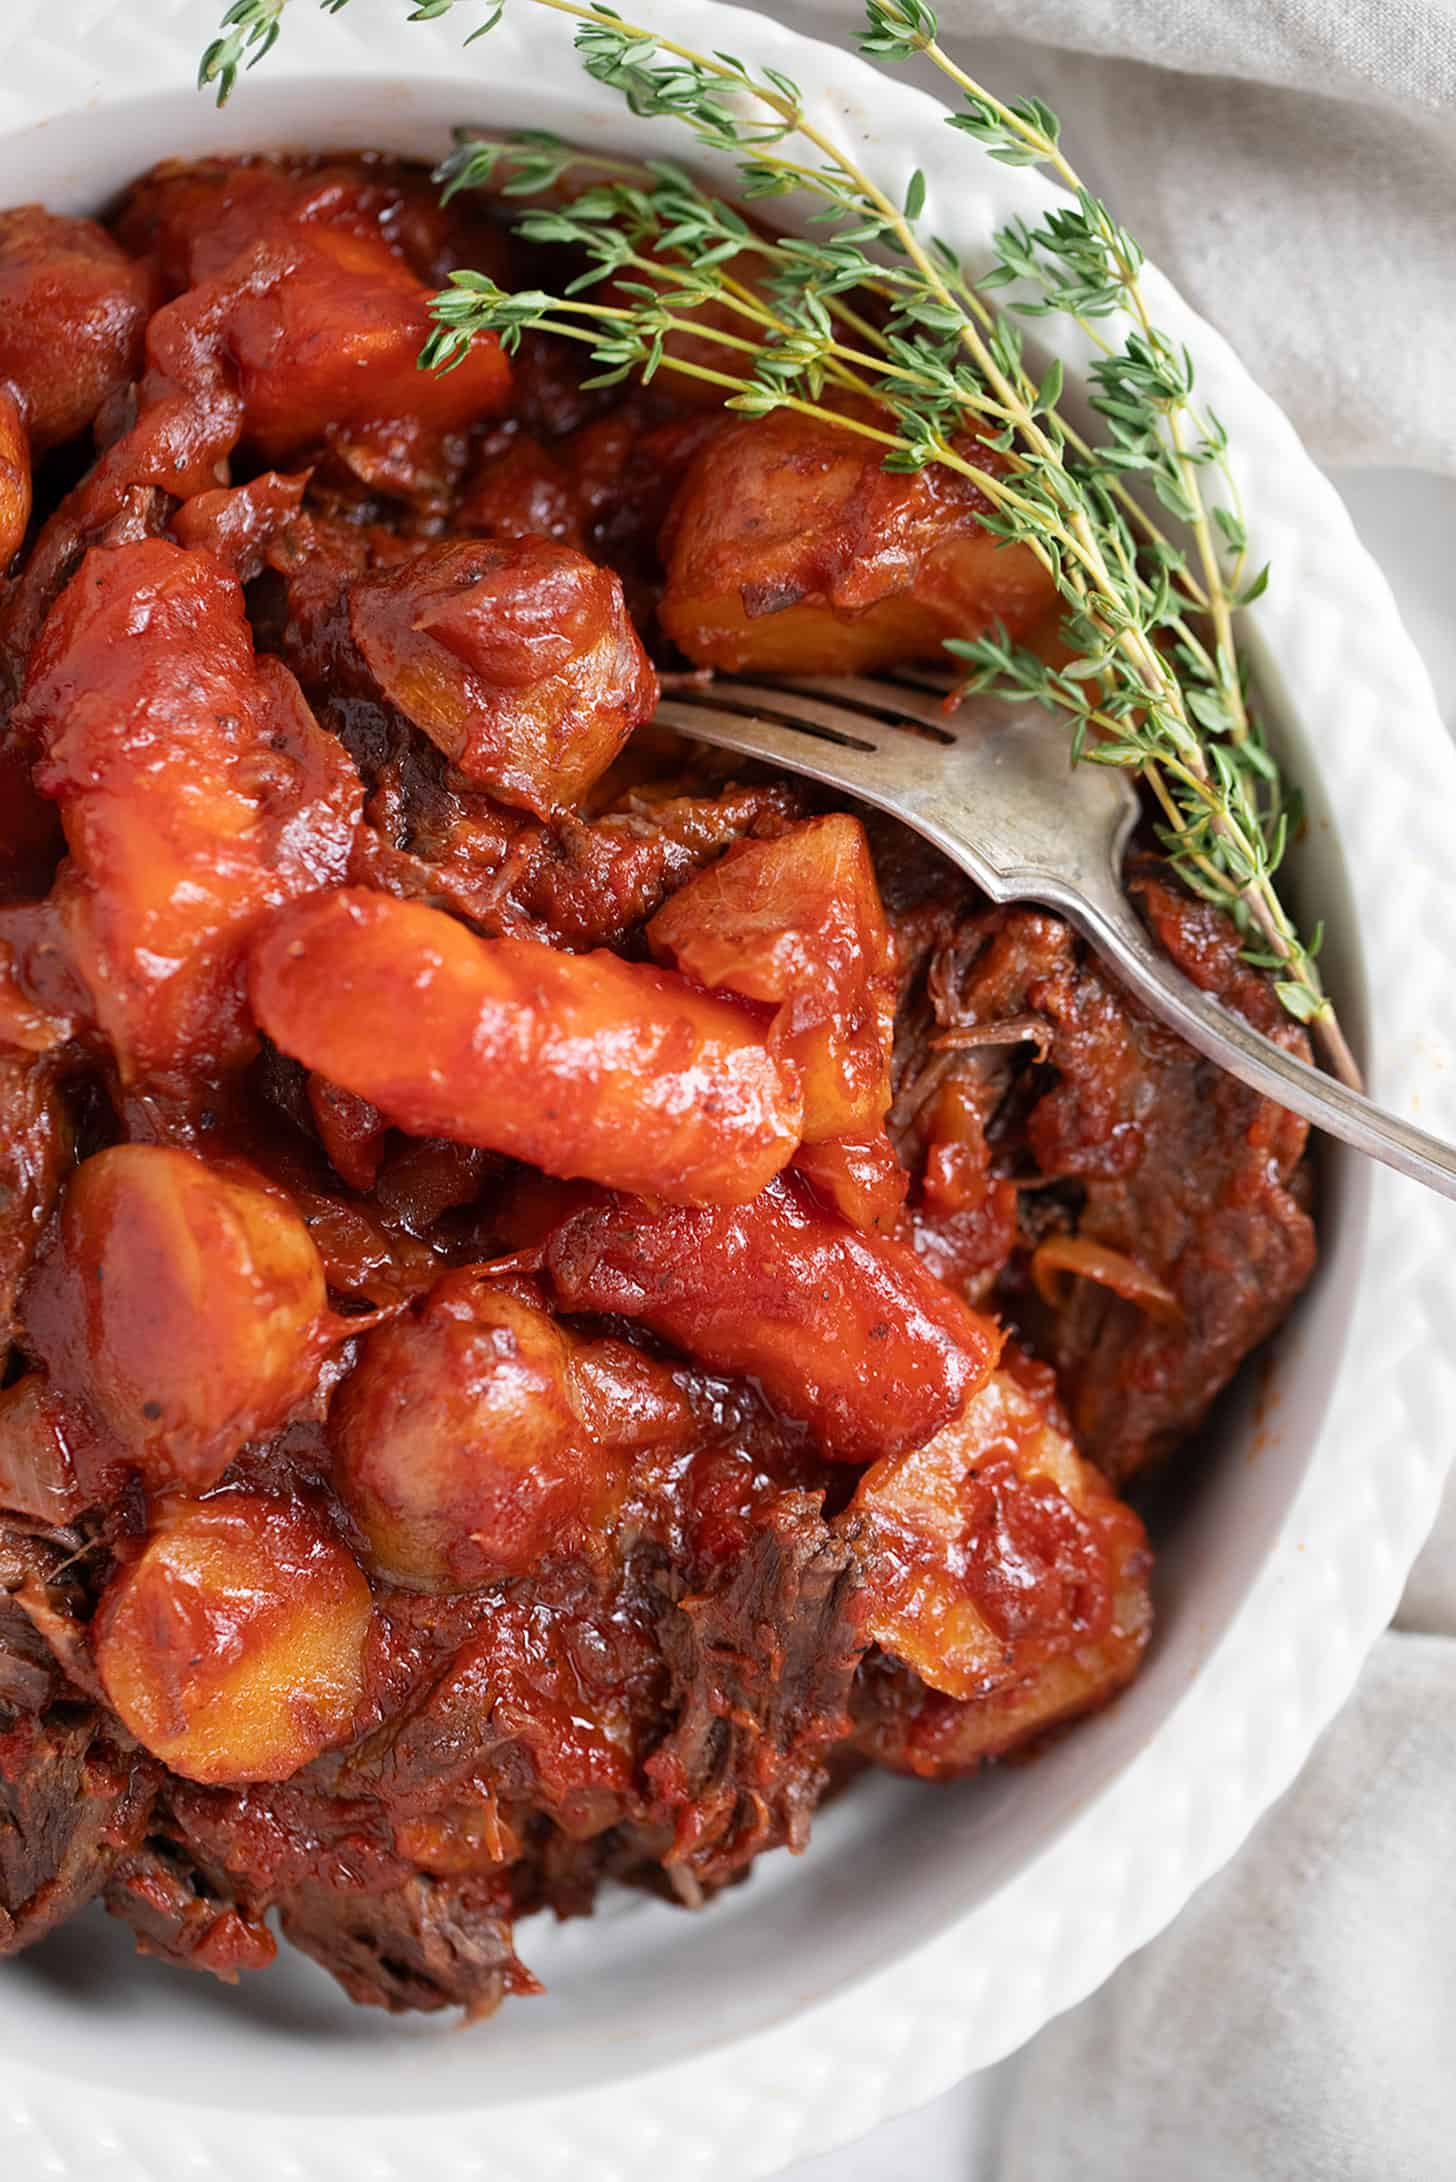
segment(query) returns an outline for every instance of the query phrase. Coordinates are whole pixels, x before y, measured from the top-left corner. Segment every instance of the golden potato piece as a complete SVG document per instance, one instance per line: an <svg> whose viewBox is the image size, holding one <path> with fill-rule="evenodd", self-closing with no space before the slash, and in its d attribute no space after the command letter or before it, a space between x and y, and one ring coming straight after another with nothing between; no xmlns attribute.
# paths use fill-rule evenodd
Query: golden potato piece
<svg viewBox="0 0 1456 2182"><path fill-rule="evenodd" d="M693 662L731 671L843 674L935 657L948 636L974 637L999 622L1015 637L1027 637L1046 619L1056 597L1050 577L1026 546L1005 544L982 526L989 504L975 482L940 465L911 475L883 471L880 446L849 429L782 412L728 429L703 447L683 481L663 529L660 548L668 576L659 616L663 628ZM1001 457L967 440L964 451L987 470L999 468Z"/></svg>
<svg viewBox="0 0 1456 2182"><path fill-rule="evenodd" d="M500 799L544 817L576 804L658 702L657 679L627 611L620 579L567 545L543 537L456 542L431 547L404 565L362 577L350 591L350 628L364 659L387 697L444 752L462 774Z"/></svg>
<svg viewBox="0 0 1456 2182"><path fill-rule="evenodd" d="M701 984L762 1004L780 1004L774 1037L799 1070L805 1098L804 1142L872 1133L889 1108L895 995L889 936L864 827L849 813L834 813L805 821L771 840L741 842L671 895L648 927L653 952Z"/></svg>
<svg viewBox="0 0 1456 2182"><path fill-rule="evenodd" d="M84 432L106 399L138 374L151 295L150 270L134 260L93 220L60 216L32 203L0 211L0 381L16 395L37 456Z"/></svg>
<svg viewBox="0 0 1456 2182"><path fill-rule="evenodd" d="M278 1424L310 1387L325 1346L326 1287L322 1261L303 1220L280 1196L228 1176L194 1153L167 1147L124 1144L98 1153L76 1170L26 1300L27 1338L63 1401L76 1401L109 1432L154 1489L179 1484L198 1491L215 1482L245 1442Z"/></svg>
<svg viewBox="0 0 1456 2182"><path fill-rule="evenodd" d="M1064 1718L1104 1703L1132 1677L1149 1629L1146 1538L1141 1522L1076 1451L1055 1409L1049 1373L1016 1360L994 1374L957 1419L923 1447L877 1462L863 1477L849 1512L871 1599L866 1625L872 1641L916 1676L870 1691L873 1710L860 1738L877 1758L899 1769L936 1777L961 1771Z"/></svg>
<svg viewBox="0 0 1456 2182"><path fill-rule="evenodd" d="M228 1493L167 1506L140 1555L115 1578L97 1613L95 1653L103 1686L115 1710L141 1743L179 1774L209 1784L283 1780L348 1733L363 1692L363 1652L371 1615L370 1590L352 1557L334 1533L305 1504L253 1493Z"/></svg>
<svg viewBox="0 0 1456 2182"><path fill-rule="evenodd" d="M426 1591L460 1591L527 1570L551 1551L572 1550L611 1521L634 1447L694 1436L694 1414L668 1368L616 1341L589 1341L553 1317L530 1284L466 1268L441 1279L416 1313L375 1330L364 1340L359 1362L334 1399L328 1423L339 1492L368 1541L371 1568L392 1582Z"/></svg>

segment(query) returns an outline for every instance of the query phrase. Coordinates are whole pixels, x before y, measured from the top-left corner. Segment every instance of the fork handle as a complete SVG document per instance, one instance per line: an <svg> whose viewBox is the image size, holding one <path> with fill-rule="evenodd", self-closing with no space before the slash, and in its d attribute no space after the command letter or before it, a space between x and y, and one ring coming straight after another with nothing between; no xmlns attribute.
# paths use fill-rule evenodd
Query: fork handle
<svg viewBox="0 0 1456 2182"><path fill-rule="evenodd" d="M1198 1051L1257 1092L1352 1147L1452 1199L1456 1199L1456 1147L1381 1108L1366 1095L1317 1070L1252 1027L1242 1016L1221 1006L1181 973L1157 948L1121 891L1079 894L1055 903L1150 1010Z"/></svg>

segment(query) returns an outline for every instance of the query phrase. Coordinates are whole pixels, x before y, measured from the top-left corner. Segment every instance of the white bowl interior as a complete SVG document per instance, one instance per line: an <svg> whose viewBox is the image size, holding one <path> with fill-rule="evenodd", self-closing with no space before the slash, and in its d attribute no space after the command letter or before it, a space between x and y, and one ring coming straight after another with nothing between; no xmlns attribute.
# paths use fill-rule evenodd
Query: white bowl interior
<svg viewBox="0 0 1456 2182"><path fill-rule="evenodd" d="M1145 1672L1125 1698L1032 1764L991 1771L952 1790L868 1778L822 1815L804 1859L766 1858L747 1884L695 1918L637 1898L611 1896L597 1917L562 1928L528 1921L519 1936L523 1957L548 1985L546 1999L511 2004L483 2036L351 2008L322 1972L294 1956L234 1992L136 1959L125 1931L93 1913L0 1972L0 2020L9 2057L78 2082L130 2091L145 2083L185 2017L187 2068L167 2080L168 2101L246 2108L264 2080L271 2109L301 2114L438 2112L553 2096L701 2052L767 2026L888 1964L1022 1872L1130 1762L1189 1691L1269 1555L1306 1469L1328 1403L1328 1359L1343 1350L1366 1230L1369 1174L1344 1153L1323 1157L1320 1274L1278 1342L1223 1403L1189 1492L1168 1516L1157 1570L1158 1632ZM289 146L374 147L433 158L460 120L552 127L567 137L601 140L601 116L570 78L531 93L441 74L402 81L283 75L221 114L181 89L106 107L104 128L85 110L0 141L0 205L36 198L57 209L94 210L159 154ZM1308 750L1269 672L1284 750L1309 791L1310 823L1296 856L1296 888L1340 936L1327 964L1348 1026L1361 1043L1368 1014L1367 982L1343 859Z"/></svg>

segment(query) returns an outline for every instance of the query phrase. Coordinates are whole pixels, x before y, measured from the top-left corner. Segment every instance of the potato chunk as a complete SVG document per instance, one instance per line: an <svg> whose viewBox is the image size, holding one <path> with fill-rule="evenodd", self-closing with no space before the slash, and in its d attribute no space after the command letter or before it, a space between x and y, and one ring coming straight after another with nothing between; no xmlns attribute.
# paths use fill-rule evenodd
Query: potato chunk
<svg viewBox="0 0 1456 2182"><path fill-rule="evenodd" d="M686 1203L738 1203L751 1196L787 1162L799 1142L801 1107L796 1078L771 1052L764 1030L747 1009L698 991L671 974L603 952L573 957L530 939L483 940L440 911L355 887L316 897L280 917L254 950L251 991L258 1019L282 1050L369 1101L394 1123L416 1135L445 1137L509 1154L558 1177L581 1177Z"/></svg>
<svg viewBox="0 0 1456 2182"><path fill-rule="evenodd" d="M526 1571L549 1552L574 1550L606 1524L621 1493L628 1453L637 1444L692 1438L693 1411L666 1368L616 1342L587 1340L555 1320L531 1285L467 1269L446 1275L414 1314L372 1331L330 1409L329 1430L340 1493L369 1543L371 1567L392 1582L429 1591L461 1590Z"/></svg>
<svg viewBox="0 0 1456 2182"><path fill-rule="evenodd" d="M55 216L37 204L0 211L0 381L12 389L23 415L33 451L38 455L85 431L108 396L126 386L138 374L150 301L150 276L93 220Z"/></svg>
<svg viewBox="0 0 1456 2182"><path fill-rule="evenodd" d="M154 1489L179 1484L196 1491L213 1484L245 1442L276 1426L311 1386L326 1345L323 1265L303 1220L275 1194L222 1174L195 1153L164 1147L125 1144L96 1154L76 1170L26 1296L25 1317L29 1345L49 1370L51 1389L102 1425Z"/></svg>
<svg viewBox="0 0 1456 2182"><path fill-rule="evenodd" d="M657 703L657 679L626 610L620 579L574 550L542 537L503 542L457 542L433 548L399 568L364 577L351 588L349 615L353 636L384 693L471 780L542 817L575 805Z"/></svg>
<svg viewBox="0 0 1456 2182"><path fill-rule="evenodd" d="M896 993L888 929L863 825L849 813L836 813L806 821L769 840L739 843L671 895L647 928L654 952L701 983L780 1007L771 1035L798 1069L805 1096L804 1145L794 1163L832 1207L856 1225L888 1232L894 1225L909 1184L886 1134Z"/></svg>
<svg viewBox="0 0 1456 2182"><path fill-rule="evenodd" d="M774 1033L801 1073L805 1095L804 1140L811 1145L835 1136L866 1136L881 1123L890 1103L890 1061L895 999L888 931L862 824L846 812L806 821L771 840L736 844L717 862L687 881L654 916L647 935L655 953L702 984L781 1007Z"/></svg>
<svg viewBox="0 0 1456 2182"><path fill-rule="evenodd" d="M363 1693L363 1653L371 1616L370 1590L353 1559L334 1533L304 1503L241 1492L169 1504L138 1558L122 1569L104 1596L96 1620L95 1653L101 1680L114 1709L142 1745L185 1778L209 1784L285 1780L324 1749L346 1737Z"/></svg>
<svg viewBox="0 0 1456 2182"><path fill-rule="evenodd" d="M733 671L846 673L936 656L947 636L977 636L998 621L1014 636L1026 637L1045 619L1055 597L1052 581L1027 547L1003 544L981 525L990 504L974 482L941 466L912 475L884 472L880 447L849 429L783 412L725 430L702 449L682 483L661 535L667 582L659 613L662 627L693 662ZM1000 466L999 456L967 440L962 451L990 471Z"/></svg>
<svg viewBox="0 0 1456 2182"><path fill-rule="evenodd" d="M164 160L131 187L117 221L117 232L129 252L156 259L167 292L174 293L216 276L255 243L264 227L279 222L336 227L384 241L420 279L438 286L449 269L464 264L508 278L508 256L504 231L482 214L474 197L457 198L446 207L424 170L367 156L318 162L254 156Z"/></svg>
<svg viewBox="0 0 1456 2182"><path fill-rule="evenodd" d="M36 784L58 804L70 851L51 898L63 941L125 1088L143 1087L179 1108L197 1099L200 1079L215 1081L250 1058L257 1046L244 991L245 947L269 908L343 875L363 796L355 769L337 741L319 730L286 668L255 653L239 583L210 556L155 539L93 551L49 618L28 674L16 727L40 747Z"/></svg>
<svg viewBox="0 0 1456 2182"><path fill-rule="evenodd" d="M894 1233L908 1194L910 1177L884 1125L866 1138L840 1136L802 1147L794 1160L794 1170L805 1178L819 1197L851 1225L878 1233Z"/></svg>
<svg viewBox="0 0 1456 2182"><path fill-rule="evenodd" d="M428 289L375 237L315 223L276 225L219 276L168 307L182 329L195 330L225 349L233 362L244 409L244 438L267 463L294 455L325 439L346 440L382 425L437 434L456 431L503 408L509 393L510 369L493 334L475 335L460 364L447 374L419 370L418 355L431 330Z"/></svg>
<svg viewBox="0 0 1456 2182"><path fill-rule="evenodd" d="M1096 1468L1077 1454L1055 1403L1051 1374L1020 1359L992 1376L957 1420L917 1450L876 1463L863 1477L846 1518L868 1584L868 1635L887 1653L914 1671L925 1691L888 1707L869 1739L875 1755L898 1768L934 1777L962 1771L1063 1719L1105 1702L1132 1677L1148 1638L1147 1540L1139 1516L1111 1493Z"/></svg>
<svg viewBox="0 0 1456 2182"><path fill-rule="evenodd" d="M843 1224L794 1179L782 1176L750 1204L731 1211L649 1207L620 1199L599 1201L567 1214L545 1243L544 1266L563 1309L604 1311L639 1320L711 1368L751 1376L787 1415L811 1427L829 1456L860 1463L920 1445L957 1416L990 1373L1000 1348L1000 1333L928 1273L911 1250L891 1240L866 1237Z"/></svg>

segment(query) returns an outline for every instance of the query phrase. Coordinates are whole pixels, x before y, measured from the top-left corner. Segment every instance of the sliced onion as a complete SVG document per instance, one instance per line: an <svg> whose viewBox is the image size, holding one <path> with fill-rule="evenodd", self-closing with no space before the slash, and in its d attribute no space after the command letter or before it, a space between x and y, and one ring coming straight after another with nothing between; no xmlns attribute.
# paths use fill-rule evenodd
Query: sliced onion
<svg viewBox="0 0 1456 2182"><path fill-rule="evenodd" d="M1082 1277L1107 1288L1138 1307L1159 1323L1178 1324L1184 1319L1180 1304L1165 1283L1124 1254L1088 1238L1066 1234L1049 1237L1038 1246L1030 1261L1030 1276L1042 1300L1051 1308L1060 1308L1067 1298L1062 1276Z"/></svg>

